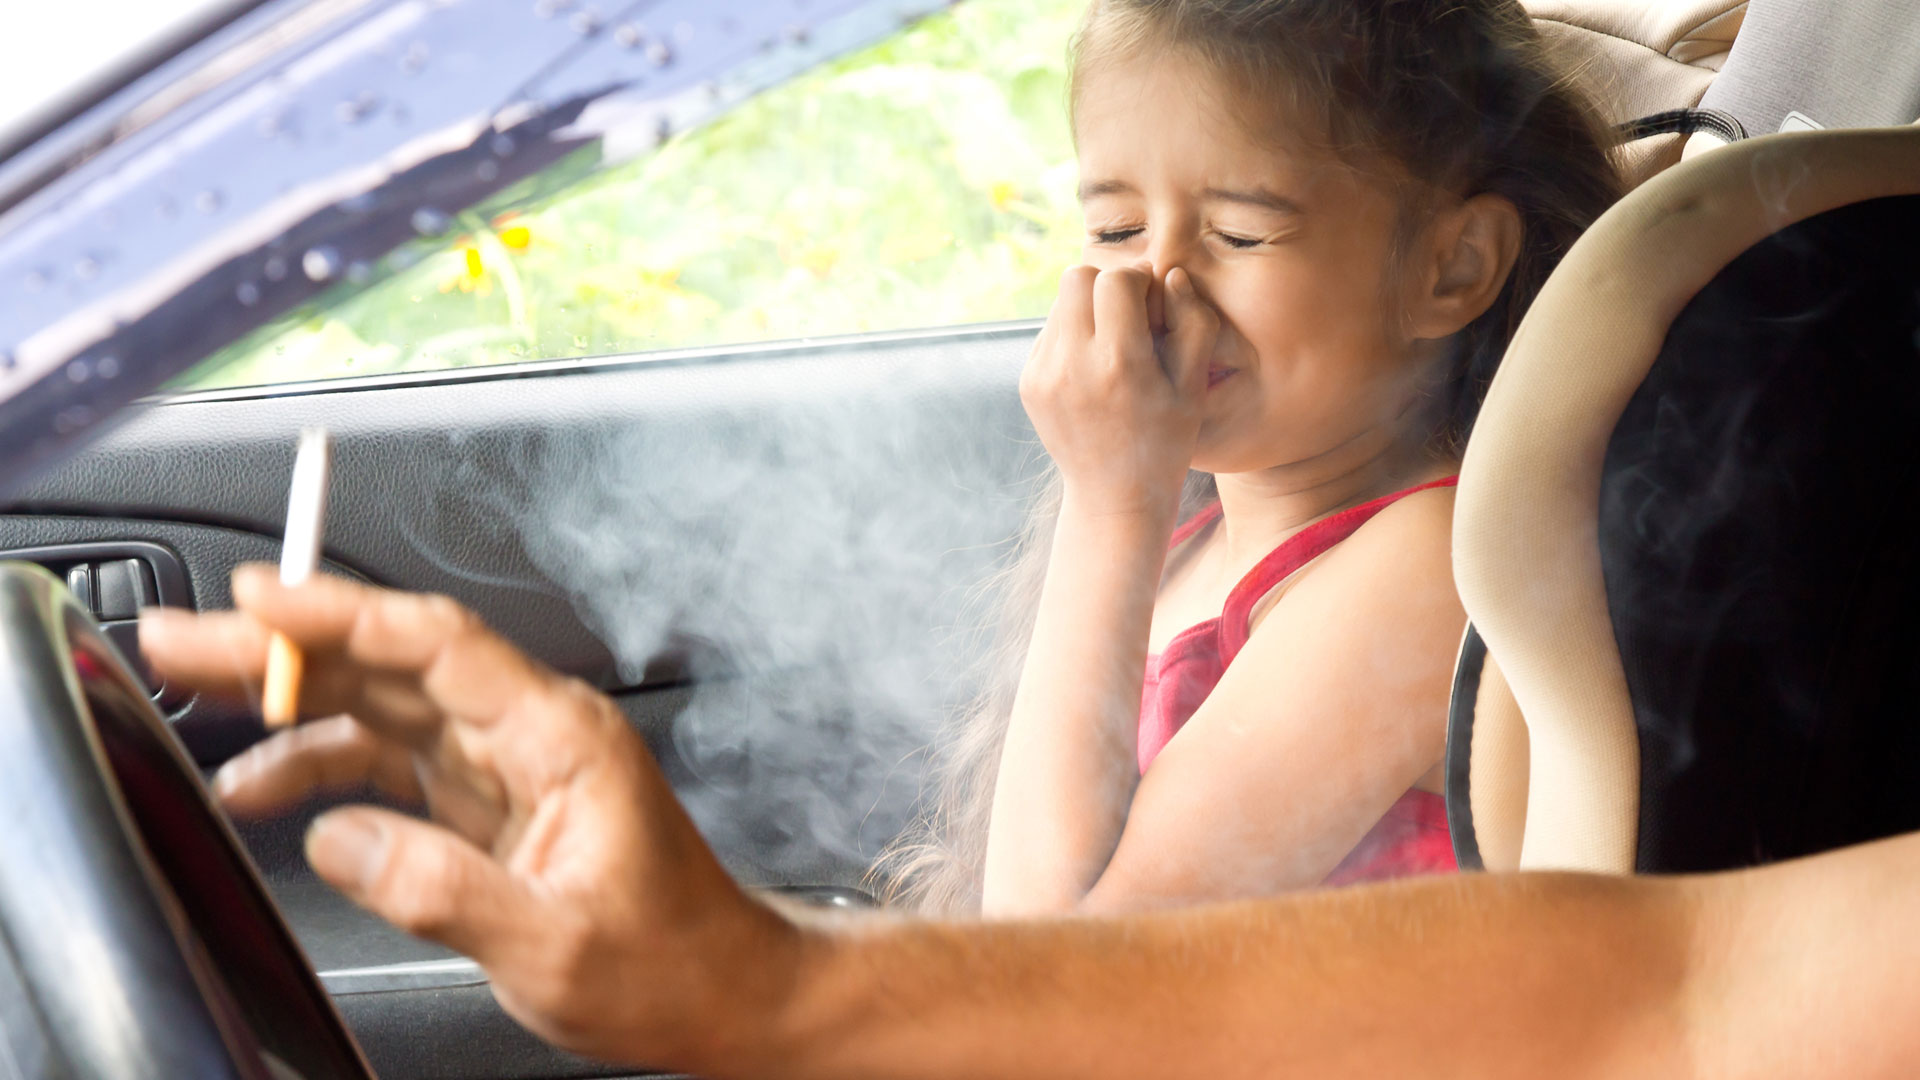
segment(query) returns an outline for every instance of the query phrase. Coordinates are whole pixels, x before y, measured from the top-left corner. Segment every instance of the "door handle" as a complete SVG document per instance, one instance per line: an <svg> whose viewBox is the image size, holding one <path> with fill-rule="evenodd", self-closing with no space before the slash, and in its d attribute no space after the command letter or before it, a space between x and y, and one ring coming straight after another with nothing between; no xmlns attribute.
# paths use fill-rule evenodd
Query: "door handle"
<svg viewBox="0 0 1920 1080"><path fill-rule="evenodd" d="M33 562L64 578L76 599L99 623L108 638L142 677L164 713L183 705L190 696L171 689L148 669L138 647L137 609L148 606L192 608L192 598L185 566L174 550L145 540L78 543L0 550L0 559Z"/></svg>

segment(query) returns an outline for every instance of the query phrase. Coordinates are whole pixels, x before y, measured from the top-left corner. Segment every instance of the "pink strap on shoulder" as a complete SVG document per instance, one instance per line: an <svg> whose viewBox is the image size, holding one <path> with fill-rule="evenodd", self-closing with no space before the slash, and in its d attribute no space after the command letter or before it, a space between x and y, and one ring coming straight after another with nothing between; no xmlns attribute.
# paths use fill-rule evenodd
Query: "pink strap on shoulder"
<svg viewBox="0 0 1920 1080"><path fill-rule="evenodd" d="M1221 504L1216 500L1203 507L1184 523L1180 524L1172 534L1168 547L1169 552L1177 548L1196 533L1221 516Z"/></svg>
<svg viewBox="0 0 1920 1080"><path fill-rule="evenodd" d="M1429 489L1458 485L1457 474L1387 495L1334 514L1302 529L1264 558L1238 583L1230 594L1221 621L1219 640L1223 667L1231 663L1250 637L1250 619L1254 606L1275 587L1303 566L1350 536L1374 516L1402 498Z"/></svg>

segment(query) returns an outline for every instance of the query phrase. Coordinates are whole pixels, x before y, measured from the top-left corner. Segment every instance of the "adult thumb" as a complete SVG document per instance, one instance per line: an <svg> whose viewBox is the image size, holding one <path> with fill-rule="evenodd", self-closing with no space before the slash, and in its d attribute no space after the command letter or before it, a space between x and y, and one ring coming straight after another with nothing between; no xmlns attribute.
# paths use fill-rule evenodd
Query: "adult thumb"
<svg viewBox="0 0 1920 1080"><path fill-rule="evenodd" d="M389 811L366 807L352 807L329 812L316 819L306 835L306 856L318 875L359 905L410 934L443 944L485 965L511 951L528 930L541 924L532 914L533 900L518 880L486 852L449 830Z"/></svg>
<svg viewBox="0 0 1920 1080"><path fill-rule="evenodd" d="M1176 267L1168 272L1165 279L1167 334L1165 363L1171 382L1185 394L1196 397L1207 389L1208 370L1220 324L1218 313L1196 290L1185 269Z"/></svg>

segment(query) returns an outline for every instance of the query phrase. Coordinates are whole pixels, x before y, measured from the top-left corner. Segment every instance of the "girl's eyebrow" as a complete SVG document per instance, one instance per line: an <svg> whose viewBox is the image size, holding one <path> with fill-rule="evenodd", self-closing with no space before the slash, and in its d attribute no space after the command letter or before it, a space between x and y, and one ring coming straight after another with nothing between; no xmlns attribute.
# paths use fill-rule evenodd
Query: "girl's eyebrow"
<svg viewBox="0 0 1920 1080"><path fill-rule="evenodd" d="M1220 201L1248 205L1287 214L1299 214L1303 212L1301 206L1295 201L1263 188L1247 190L1234 190L1215 188L1207 188L1200 193L1204 201Z"/></svg>
<svg viewBox="0 0 1920 1080"><path fill-rule="evenodd" d="M1245 190L1227 189L1208 187L1199 194L1204 201L1217 201L1248 205L1280 213L1297 215L1303 213L1302 206L1293 200L1263 188ZM1083 203L1094 198L1111 195L1139 195L1138 189L1125 181L1116 179L1083 182L1078 189L1078 197Z"/></svg>
<svg viewBox="0 0 1920 1080"><path fill-rule="evenodd" d="M1120 194L1139 194L1138 189L1124 181L1116 179L1083 182L1078 189L1078 198L1083 202L1096 197Z"/></svg>

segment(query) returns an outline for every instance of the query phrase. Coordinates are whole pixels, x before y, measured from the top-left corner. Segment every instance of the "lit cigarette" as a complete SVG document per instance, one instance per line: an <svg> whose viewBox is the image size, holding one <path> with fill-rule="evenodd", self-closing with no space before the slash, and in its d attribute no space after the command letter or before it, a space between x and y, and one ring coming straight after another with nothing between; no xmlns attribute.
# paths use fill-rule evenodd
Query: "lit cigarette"
<svg viewBox="0 0 1920 1080"><path fill-rule="evenodd" d="M281 583L296 587L309 579L318 567L330 472L330 438L326 429L308 429L301 432L291 483L280 569ZM263 693L262 712L267 728L291 726L296 720L304 658L297 645L276 630L270 639Z"/></svg>

